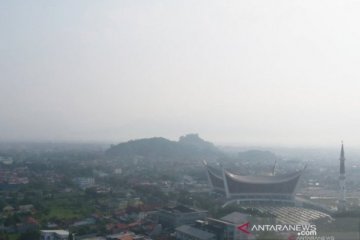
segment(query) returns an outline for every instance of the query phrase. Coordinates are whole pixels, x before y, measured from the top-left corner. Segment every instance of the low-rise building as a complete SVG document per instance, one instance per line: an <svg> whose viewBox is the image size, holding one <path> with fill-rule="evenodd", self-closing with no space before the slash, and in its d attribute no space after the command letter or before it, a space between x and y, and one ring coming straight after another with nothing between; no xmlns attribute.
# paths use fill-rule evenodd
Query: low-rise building
<svg viewBox="0 0 360 240"><path fill-rule="evenodd" d="M40 240L68 240L69 238L69 231L63 230L41 230L40 233Z"/></svg>
<svg viewBox="0 0 360 240"><path fill-rule="evenodd" d="M200 229L206 231L210 232L216 235L216 239L226 240L230 240L249 239L249 235L246 234L238 230L238 226L239 226L248 222L249 215L237 212L233 212L219 219L211 218L207 218L206 221L197 221L195 227Z"/></svg>
<svg viewBox="0 0 360 240"><path fill-rule="evenodd" d="M95 179L91 177L79 177L74 179L74 183L78 185L80 188L84 190L95 186Z"/></svg>
<svg viewBox="0 0 360 240"><path fill-rule="evenodd" d="M215 234L187 225L183 225L181 226L176 228L176 233L175 231L176 237L176 239L181 240L215 240L216 238Z"/></svg>
<svg viewBox="0 0 360 240"><path fill-rule="evenodd" d="M139 235L129 231L128 232L124 232L116 234L106 236L106 239L109 240L150 240L150 238L148 237L143 235Z"/></svg>
<svg viewBox="0 0 360 240"><path fill-rule="evenodd" d="M179 206L171 207L166 207L159 209L158 213L159 223L166 227L170 227L175 228L180 226L194 223L197 220L201 219L205 219L207 216L208 212L204 210L200 210L186 206L178 205Z"/></svg>

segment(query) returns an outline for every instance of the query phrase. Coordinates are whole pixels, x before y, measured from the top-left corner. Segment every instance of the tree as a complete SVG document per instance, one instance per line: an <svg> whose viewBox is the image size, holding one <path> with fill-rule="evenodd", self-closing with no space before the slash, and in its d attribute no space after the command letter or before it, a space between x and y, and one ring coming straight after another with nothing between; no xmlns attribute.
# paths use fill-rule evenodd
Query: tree
<svg viewBox="0 0 360 240"><path fill-rule="evenodd" d="M40 239L40 232L38 231L27 231L29 232L22 233L17 240L36 240Z"/></svg>

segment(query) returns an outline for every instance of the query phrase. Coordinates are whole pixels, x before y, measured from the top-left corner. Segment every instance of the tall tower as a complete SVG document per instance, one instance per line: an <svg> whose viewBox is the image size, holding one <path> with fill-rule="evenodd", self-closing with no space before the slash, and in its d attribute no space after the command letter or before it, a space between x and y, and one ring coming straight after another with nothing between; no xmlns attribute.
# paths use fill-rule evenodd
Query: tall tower
<svg viewBox="0 0 360 240"><path fill-rule="evenodd" d="M340 194L338 206L338 211L342 211L346 210L346 191L345 178L346 180L345 171L345 157L343 141L341 146L340 161L340 173L339 178Z"/></svg>

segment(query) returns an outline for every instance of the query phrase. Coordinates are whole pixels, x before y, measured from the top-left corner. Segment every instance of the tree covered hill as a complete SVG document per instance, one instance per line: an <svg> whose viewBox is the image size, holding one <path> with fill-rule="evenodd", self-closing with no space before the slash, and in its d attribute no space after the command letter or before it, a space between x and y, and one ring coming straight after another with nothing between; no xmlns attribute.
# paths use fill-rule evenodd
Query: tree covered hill
<svg viewBox="0 0 360 240"><path fill-rule="evenodd" d="M160 137L149 138L145 139L133 140L115 145L111 146L106 152L107 156L125 159L132 159L135 157L141 157L145 159L162 160L197 160L220 157L224 154L215 146L211 143L203 140L196 134L189 134L184 136L180 137L179 141L173 141Z"/></svg>

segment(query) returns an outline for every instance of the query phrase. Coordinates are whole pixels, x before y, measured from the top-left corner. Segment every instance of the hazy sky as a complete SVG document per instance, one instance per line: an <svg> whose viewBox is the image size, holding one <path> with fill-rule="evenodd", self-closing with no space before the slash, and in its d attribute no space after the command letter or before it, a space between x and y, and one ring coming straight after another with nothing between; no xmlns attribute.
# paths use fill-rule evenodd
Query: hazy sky
<svg viewBox="0 0 360 240"><path fill-rule="evenodd" d="M25 140L118 141L141 137L162 136L173 139L190 132L196 132L206 139L218 143L304 145L337 145L342 139L349 145L360 147L360 1L308 0L285 0L281 1L257 0L227 1L193 0L138 1L134 0L31 1L1 0L0 8L0 141Z"/></svg>

